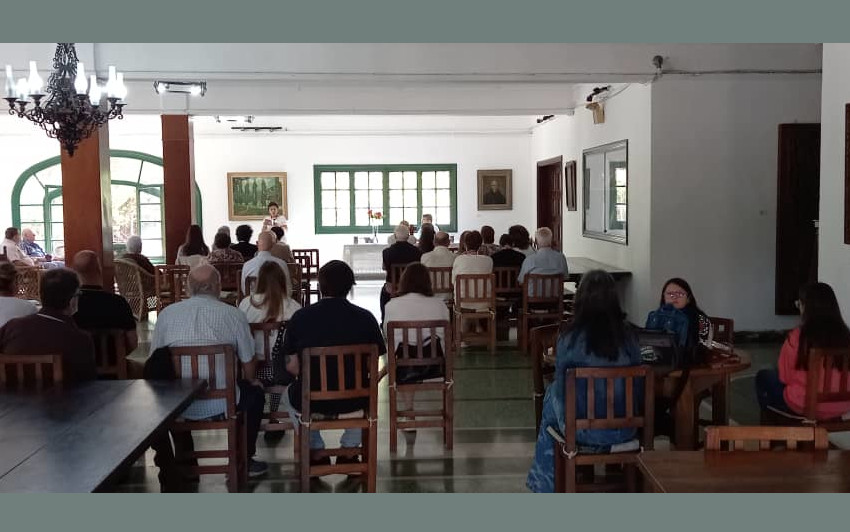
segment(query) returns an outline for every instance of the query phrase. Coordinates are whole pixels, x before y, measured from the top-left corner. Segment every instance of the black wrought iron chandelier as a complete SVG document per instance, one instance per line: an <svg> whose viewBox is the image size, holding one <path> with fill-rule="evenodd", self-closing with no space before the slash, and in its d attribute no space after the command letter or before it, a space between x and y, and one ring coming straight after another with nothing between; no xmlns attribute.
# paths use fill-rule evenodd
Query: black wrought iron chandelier
<svg viewBox="0 0 850 532"><path fill-rule="evenodd" d="M43 81L38 72L35 61L29 61L30 70L28 78L21 78L16 82L10 65L6 66L5 100L9 103L9 114L28 119L42 128L49 137L57 139L71 157L80 142L109 120L116 118L121 119L127 91L123 81L123 74L117 73L114 66L109 66L109 76L105 88L100 87L94 74L87 80L83 63L78 60L74 43L58 43L53 61L53 71L49 77L47 87L43 92ZM105 93L108 104L104 105L102 100Z"/></svg>

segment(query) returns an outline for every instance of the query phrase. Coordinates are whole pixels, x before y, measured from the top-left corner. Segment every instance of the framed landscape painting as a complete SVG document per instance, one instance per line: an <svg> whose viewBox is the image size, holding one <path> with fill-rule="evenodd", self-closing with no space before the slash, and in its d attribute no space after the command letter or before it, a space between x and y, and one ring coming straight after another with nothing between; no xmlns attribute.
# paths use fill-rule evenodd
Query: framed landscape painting
<svg viewBox="0 0 850 532"><path fill-rule="evenodd" d="M274 202L278 204L282 215L289 219L287 195L287 172L232 172L227 174L229 220L261 220L268 216L268 204Z"/></svg>

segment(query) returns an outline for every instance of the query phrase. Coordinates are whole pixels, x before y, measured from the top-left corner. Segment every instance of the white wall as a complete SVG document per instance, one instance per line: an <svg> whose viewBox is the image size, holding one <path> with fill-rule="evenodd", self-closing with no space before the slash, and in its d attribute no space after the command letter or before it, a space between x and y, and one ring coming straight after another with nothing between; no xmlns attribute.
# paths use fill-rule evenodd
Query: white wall
<svg viewBox="0 0 850 532"><path fill-rule="evenodd" d="M850 44L824 44L823 59L821 162L820 226L819 235L819 278L833 287L840 303L845 320L850 319L850 247L844 243L843 232L844 222L845 140L845 106L850 100L850 71L846 68L850 61Z"/></svg>
<svg viewBox="0 0 850 532"><path fill-rule="evenodd" d="M456 134L356 136L284 136L245 134L195 136L195 178L202 192L204 232L209 243L218 225L229 224L233 228L243 222L228 221L226 177L227 172L254 171L287 171L290 227L289 241L295 247L319 247L322 261L342 257L342 245L352 242L352 235L314 235L313 164L418 164L439 163L458 164L458 226L460 230L491 224L499 234L512 224L522 223L532 228L534 222L535 181L530 153L531 135L519 133L473 134ZM0 228L11 224L11 190L17 177L30 165L59 154L58 146L34 126L20 127L11 118L0 121L0 126L10 125L0 140ZM111 127L110 144L113 149L131 149L162 156L161 136L158 131L159 117L133 117ZM513 211L478 211L476 197L477 170L487 168L513 168ZM257 222L252 224L257 232L261 224Z"/></svg>
<svg viewBox="0 0 850 532"><path fill-rule="evenodd" d="M691 284L700 305L710 315L734 318L736 330L762 330L791 328L797 322L795 317L774 315L778 124L798 122L820 122L820 76L778 76L753 78L725 76L721 79L700 78L686 79L663 78L652 86L652 293L656 301L663 281L674 276L685 278ZM822 170L822 180L829 172Z"/></svg>
<svg viewBox="0 0 850 532"><path fill-rule="evenodd" d="M565 162L576 159L578 165L577 188L579 210L570 212L564 207L564 251L567 256L582 256L630 270L632 277L624 282L624 309L632 321L642 322L650 308L650 188L651 172L650 149L650 121L651 87L634 83L605 104L606 122L594 126L590 110L577 109L574 116L561 116L535 129L532 139L532 161L535 162L562 154ZM628 246L582 237L583 186L582 179L582 150L621 140L629 140L629 177ZM591 87L582 87L580 91L589 92Z"/></svg>

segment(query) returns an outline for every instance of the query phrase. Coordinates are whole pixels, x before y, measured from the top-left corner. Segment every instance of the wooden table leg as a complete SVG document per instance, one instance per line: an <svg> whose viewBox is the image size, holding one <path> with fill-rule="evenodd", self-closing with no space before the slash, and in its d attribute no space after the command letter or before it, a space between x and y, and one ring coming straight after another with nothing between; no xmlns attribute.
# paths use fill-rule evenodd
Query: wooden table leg
<svg viewBox="0 0 850 532"><path fill-rule="evenodd" d="M675 428L675 435L674 442L676 450L696 450L696 424L694 403L695 399L692 385L690 380L685 386L673 409L673 413Z"/></svg>
<svg viewBox="0 0 850 532"><path fill-rule="evenodd" d="M721 378L719 382L712 387L712 422L716 425L724 426L729 424L729 403L728 398L730 382L730 374L724 374Z"/></svg>

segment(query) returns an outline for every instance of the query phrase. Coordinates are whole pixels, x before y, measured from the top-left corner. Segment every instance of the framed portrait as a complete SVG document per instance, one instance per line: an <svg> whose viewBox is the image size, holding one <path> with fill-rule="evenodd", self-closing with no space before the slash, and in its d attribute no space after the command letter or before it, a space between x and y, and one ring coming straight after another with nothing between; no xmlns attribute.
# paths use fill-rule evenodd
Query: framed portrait
<svg viewBox="0 0 850 532"><path fill-rule="evenodd" d="M567 211L577 211L577 162L573 160L566 163L564 171L565 183L566 201Z"/></svg>
<svg viewBox="0 0 850 532"><path fill-rule="evenodd" d="M227 174L229 220L263 220L268 214L268 204L274 202L279 205L281 213L289 219L287 195L287 172L232 172Z"/></svg>
<svg viewBox="0 0 850 532"><path fill-rule="evenodd" d="M512 210L512 170L508 169L501 169L499 170L478 170L477 175L478 180L477 195L478 210Z"/></svg>

